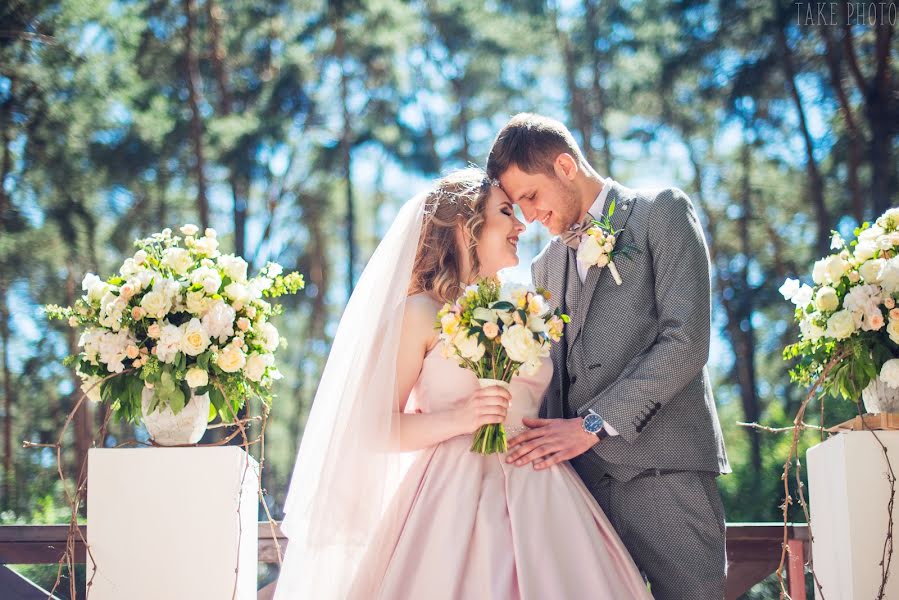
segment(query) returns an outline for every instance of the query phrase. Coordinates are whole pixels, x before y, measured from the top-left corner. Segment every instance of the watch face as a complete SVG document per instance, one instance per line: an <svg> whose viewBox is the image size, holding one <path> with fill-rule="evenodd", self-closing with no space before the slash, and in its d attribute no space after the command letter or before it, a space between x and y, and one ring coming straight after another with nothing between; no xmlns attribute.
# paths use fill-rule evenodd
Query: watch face
<svg viewBox="0 0 899 600"><path fill-rule="evenodd" d="M587 432L595 434L602 428L604 421L600 416L594 414L590 414L585 417L584 422L584 428Z"/></svg>

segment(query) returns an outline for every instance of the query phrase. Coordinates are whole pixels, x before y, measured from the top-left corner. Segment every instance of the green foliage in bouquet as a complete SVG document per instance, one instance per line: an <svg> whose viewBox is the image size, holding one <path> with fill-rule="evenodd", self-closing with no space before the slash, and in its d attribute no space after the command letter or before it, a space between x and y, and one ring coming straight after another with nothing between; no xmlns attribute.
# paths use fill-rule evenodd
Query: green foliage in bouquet
<svg viewBox="0 0 899 600"><path fill-rule="evenodd" d="M45 306L49 319L64 319L71 327L83 330L79 340L82 351L65 359L64 364L75 369L83 381L82 389L92 401L110 404L117 419L137 423L145 410L147 414L166 407L179 414L193 395L210 394L210 421L217 416L230 423L249 397L257 397L270 406L272 381L281 376L274 364L274 351L285 344L269 319L281 312L282 307L265 300L300 291L304 286L303 276L295 272L284 275L281 265L269 262L255 277L247 278L247 263L240 257L219 253L215 230L207 229L201 237L195 225L184 225L180 230L184 237L173 236L170 229L136 241L137 253L125 260L118 275L103 280L89 272L81 285L85 293L72 307ZM149 405L144 410L141 398L144 388L154 390Z"/></svg>
<svg viewBox="0 0 899 600"><path fill-rule="evenodd" d="M795 363L790 372L791 379L807 387L820 378L822 390L832 395L856 402L860 400L862 391L878 376L892 387L899 387L899 313L896 300L899 289L899 209L891 208L873 224L866 222L854 231L855 239L848 244L835 231L831 246L835 253L816 262L812 274L813 285L801 284L798 280L788 279L780 289L781 293L796 306L795 317L800 329L800 340L786 347L783 353L784 359ZM825 368L832 363L825 377Z"/></svg>
<svg viewBox="0 0 899 600"><path fill-rule="evenodd" d="M439 311L436 327L440 332L444 355L455 359L464 367L474 372L479 379L490 379L509 383L517 373L534 374L548 354L550 343L562 339L564 325L570 319L558 309L552 310L547 303L549 295L546 291L534 291L519 285L503 285L495 278L485 278L466 288L462 296L453 303L448 303ZM481 427L474 435L472 451L488 454L507 451L504 426L491 424Z"/></svg>

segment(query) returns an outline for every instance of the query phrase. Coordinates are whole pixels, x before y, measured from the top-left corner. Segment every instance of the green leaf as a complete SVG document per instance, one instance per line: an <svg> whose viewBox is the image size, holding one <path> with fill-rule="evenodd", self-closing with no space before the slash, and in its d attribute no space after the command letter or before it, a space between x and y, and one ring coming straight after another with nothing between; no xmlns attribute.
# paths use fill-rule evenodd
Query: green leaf
<svg viewBox="0 0 899 600"><path fill-rule="evenodd" d="M616 205L616 203L614 199L611 202L608 214L608 217L612 217L614 213Z"/></svg>

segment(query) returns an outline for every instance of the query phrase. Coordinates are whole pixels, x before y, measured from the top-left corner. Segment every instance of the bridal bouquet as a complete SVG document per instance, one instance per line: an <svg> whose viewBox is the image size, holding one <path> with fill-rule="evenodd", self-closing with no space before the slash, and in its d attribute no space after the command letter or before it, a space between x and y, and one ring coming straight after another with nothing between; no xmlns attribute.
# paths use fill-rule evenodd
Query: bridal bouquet
<svg viewBox="0 0 899 600"><path fill-rule="evenodd" d="M558 309L552 311L545 302L549 294L530 290L522 285L503 285L495 278L486 278L466 288L463 295L451 304L446 304L439 312L436 326L439 331L445 357L454 358L463 366L476 374L482 386L499 385L507 387L513 376L519 373L534 374L548 355L550 343L561 339L565 323L570 319ZM502 424L483 425L475 434L471 450L483 454L507 451L505 432Z"/></svg>
<svg viewBox="0 0 899 600"><path fill-rule="evenodd" d="M281 266L270 261L256 277L247 278L248 264L240 257L219 253L215 230L207 228L202 236L194 224L179 228L183 237L173 236L170 228L135 242L136 254L125 260L117 275L104 280L89 272L81 282L85 294L71 307L45 306L47 316L66 320L71 327L82 329L79 344L83 351L66 359L65 365L75 367L90 400L111 403L116 418L135 422L142 417L141 395L144 387L154 390L146 414L167 406L177 415L192 396L210 395L209 421L217 414L224 420L233 420L247 398L255 395L268 404L271 400L270 385L280 374L274 365L274 351L284 343L269 318L281 312L281 306L264 300L297 291L304 286L303 276L295 272L283 276Z"/></svg>
<svg viewBox="0 0 899 600"><path fill-rule="evenodd" d="M799 359L791 372L791 379L807 386L823 374L825 366L836 356L844 356L827 374L822 381L823 389L835 397L840 396L857 402L862 391L878 378L891 388L899 388L899 310L896 299L899 294L899 208L891 208L876 220L875 224L865 223L854 231L856 239L848 243L834 231L831 247L835 253L816 262L812 272L813 287L788 278L780 289L781 293L796 306L795 317L800 327L800 341L785 347L784 359Z"/></svg>

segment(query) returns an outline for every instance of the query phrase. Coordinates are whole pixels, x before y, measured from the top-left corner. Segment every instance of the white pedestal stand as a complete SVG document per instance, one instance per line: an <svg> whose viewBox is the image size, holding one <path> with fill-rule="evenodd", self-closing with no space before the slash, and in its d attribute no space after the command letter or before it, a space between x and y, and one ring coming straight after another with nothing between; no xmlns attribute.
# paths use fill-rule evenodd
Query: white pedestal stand
<svg viewBox="0 0 899 600"><path fill-rule="evenodd" d="M881 560L888 521L889 484L887 478L887 466L880 446L869 431L853 431L839 434L808 450L807 460L813 540L812 555L817 576L827 600L868 600L875 597L881 581ZM887 448L894 471L899 476L899 431L876 431ZM897 544L885 593L885 598L899 598L899 544ZM898 497L892 513L896 531L899 536L899 501Z"/></svg>
<svg viewBox="0 0 899 600"><path fill-rule="evenodd" d="M89 549L96 567L87 556L87 575L90 600L148 599L193 600L204 598L252 600L256 597L258 541L258 464L238 446L212 447L116 449L90 449L88 461L87 528Z"/></svg>

